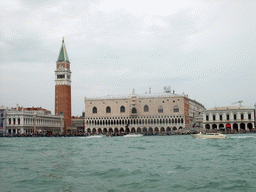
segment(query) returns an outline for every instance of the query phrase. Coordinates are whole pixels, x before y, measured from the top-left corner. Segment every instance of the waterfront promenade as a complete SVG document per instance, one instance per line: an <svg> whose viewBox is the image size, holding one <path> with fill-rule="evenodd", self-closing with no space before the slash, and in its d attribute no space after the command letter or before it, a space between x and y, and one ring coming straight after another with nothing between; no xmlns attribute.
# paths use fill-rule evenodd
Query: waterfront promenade
<svg viewBox="0 0 256 192"><path fill-rule="evenodd" d="M166 132L161 132L145 133L141 133L145 136L161 136L180 135L185 135L196 134L200 132L205 133L215 133L220 132L220 130L214 129L216 130L211 129L193 128L189 129L175 130L172 131ZM93 134L89 133L82 132L78 132L78 133L56 134L45 134L39 133L35 134L35 135L31 133L29 134L10 134L0 135L0 137L83 137L93 135ZM226 134L239 134L252 133L256 133L256 129L252 129L251 131L246 131L244 130L227 132ZM123 132L119 133L108 133L103 135L105 135L110 137L121 136L128 134L127 132ZM95 135L100 135L98 134L94 134ZM222 131L224 134L225 132Z"/></svg>

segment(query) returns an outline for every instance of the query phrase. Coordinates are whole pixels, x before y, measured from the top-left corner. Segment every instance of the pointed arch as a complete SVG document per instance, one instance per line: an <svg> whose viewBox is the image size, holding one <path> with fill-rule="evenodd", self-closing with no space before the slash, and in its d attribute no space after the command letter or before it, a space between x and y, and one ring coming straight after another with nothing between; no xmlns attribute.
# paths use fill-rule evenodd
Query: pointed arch
<svg viewBox="0 0 256 192"><path fill-rule="evenodd" d="M134 107L133 109L132 107L132 112L133 114L137 113L137 109Z"/></svg>
<svg viewBox="0 0 256 192"><path fill-rule="evenodd" d="M126 107L122 106L120 108L120 113L125 113L125 108Z"/></svg>
<svg viewBox="0 0 256 192"><path fill-rule="evenodd" d="M115 128L114 131L114 133L119 133L119 132L118 128Z"/></svg>
<svg viewBox="0 0 256 192"><path fill-rule="evenodd" d="M111 128L109 128L109 133L113 133L113 129Z"/></svg>
<svg viewBox="0 0 256 192"><path fill-rule="evenodd" d="M145 105L144 108L144 112L149 112L149 108L148 105Z"/></svg>
<svg viewBox="0 0 256 192"><path fill-rule="evenodd" d="M163 108L164 107L160 106L158 108L158 113L163 113Z"/></svg>
<svg viewBox="0 0 256 192"><path fill-rule="evenodd" d="M97 113L97 107L93 107L92 112L93 113Z"/></svg>
<svg viewBox="0 0 256 192"><path fill-rule="evenodd" d="M106 113L111 113L111 109L110 106L107 106L106 109Z"/></svg>
<svg viewBox="0 0 256 192"><path fill-rule="evenodd" d="M179 112L179 108L176 104L173 108L173 112L178 113Z"/></svg>

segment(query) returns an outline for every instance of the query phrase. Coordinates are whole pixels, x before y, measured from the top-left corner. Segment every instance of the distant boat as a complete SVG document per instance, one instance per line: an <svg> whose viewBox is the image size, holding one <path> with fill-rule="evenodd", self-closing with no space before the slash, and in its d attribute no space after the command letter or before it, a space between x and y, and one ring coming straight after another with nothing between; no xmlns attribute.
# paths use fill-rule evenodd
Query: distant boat
<svg viewBox="0 0 256 192"><path fill-rule="evenodd" d="M87 138L102 138L107 136L104 135L92 135L90 136L85 137Z"/></svg>
<svg viewBox="0 0 256 192"><path fill-rule="evenodd" d="M142 137L144 135L140 134L126 134L128 135L123 135L123 137Z"/></svg>
<svg viewBox="0 0 256 192"><path fill-rule="evenodd" d="M204 134L200 132L199 134L192 134L190 135L194 138L207 139L223 139L227 138L227 135L226 135L219 133L208 133Z"/></svg>

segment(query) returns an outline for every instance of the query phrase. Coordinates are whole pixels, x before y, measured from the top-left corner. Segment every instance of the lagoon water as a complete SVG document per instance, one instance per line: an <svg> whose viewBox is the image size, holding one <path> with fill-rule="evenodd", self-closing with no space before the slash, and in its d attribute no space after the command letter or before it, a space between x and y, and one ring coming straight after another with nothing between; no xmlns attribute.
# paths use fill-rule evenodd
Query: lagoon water
<svg viewBox="0 0 256 192"><path fill-rule="evenodd" d="M136 138L110 137L89 139L83 137L15 138L0 138L0 191L112 191L188 191L256 191L256 134L241 134L237 135L228 135L227 139L212 140L202 139L193 139L190 135L164 136L152 136Z"/></svg>

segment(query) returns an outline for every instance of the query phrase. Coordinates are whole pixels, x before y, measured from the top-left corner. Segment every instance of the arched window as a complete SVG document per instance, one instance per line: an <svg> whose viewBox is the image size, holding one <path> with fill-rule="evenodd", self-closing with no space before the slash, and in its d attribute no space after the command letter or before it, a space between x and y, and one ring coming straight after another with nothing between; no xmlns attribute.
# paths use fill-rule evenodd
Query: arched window
<svg viewBox="0 0 256 192"><path fill-rule="evenodd" d="M111 109L108 105L106 108L106 113L111 113Z"/></svg>
<svg viewBox="0 0 256 192"><path fill-rule="evenodd" d="M132 108L132 112L133 114L136 113L137 113L137 112L136 108Z"/></svg>
<svg viewBox="0 0 256 192"><path fill-rule="evenodd" d="M125 107L123 106L120 107L120 112L123 113L125 112Z"/></svg>
<svg viewBox="0 0 256 192"><path fill-rule="evenodd" d="M177 105L175 107L174 105L173 112L179 112L179 108Z"/></svg>
<svg viewBox="0 0 256 192"><path fill-rule="evenodd" d="M97 108L95 107L94 106L92 112L95 113L97 113Z"/></svg>
<svg viewBox="0 0 256 192"><path fill-rule="evenodd" d="M144 112L148 112L149 110L149 109L148 105L145 105L144 108Z"/></svg>
<svg viewBox="0 0 256 192"><path fill-rule="evenodd" d="M163 108L164 107L160 106L158 108L158 113L163 113Z"/></svg>

